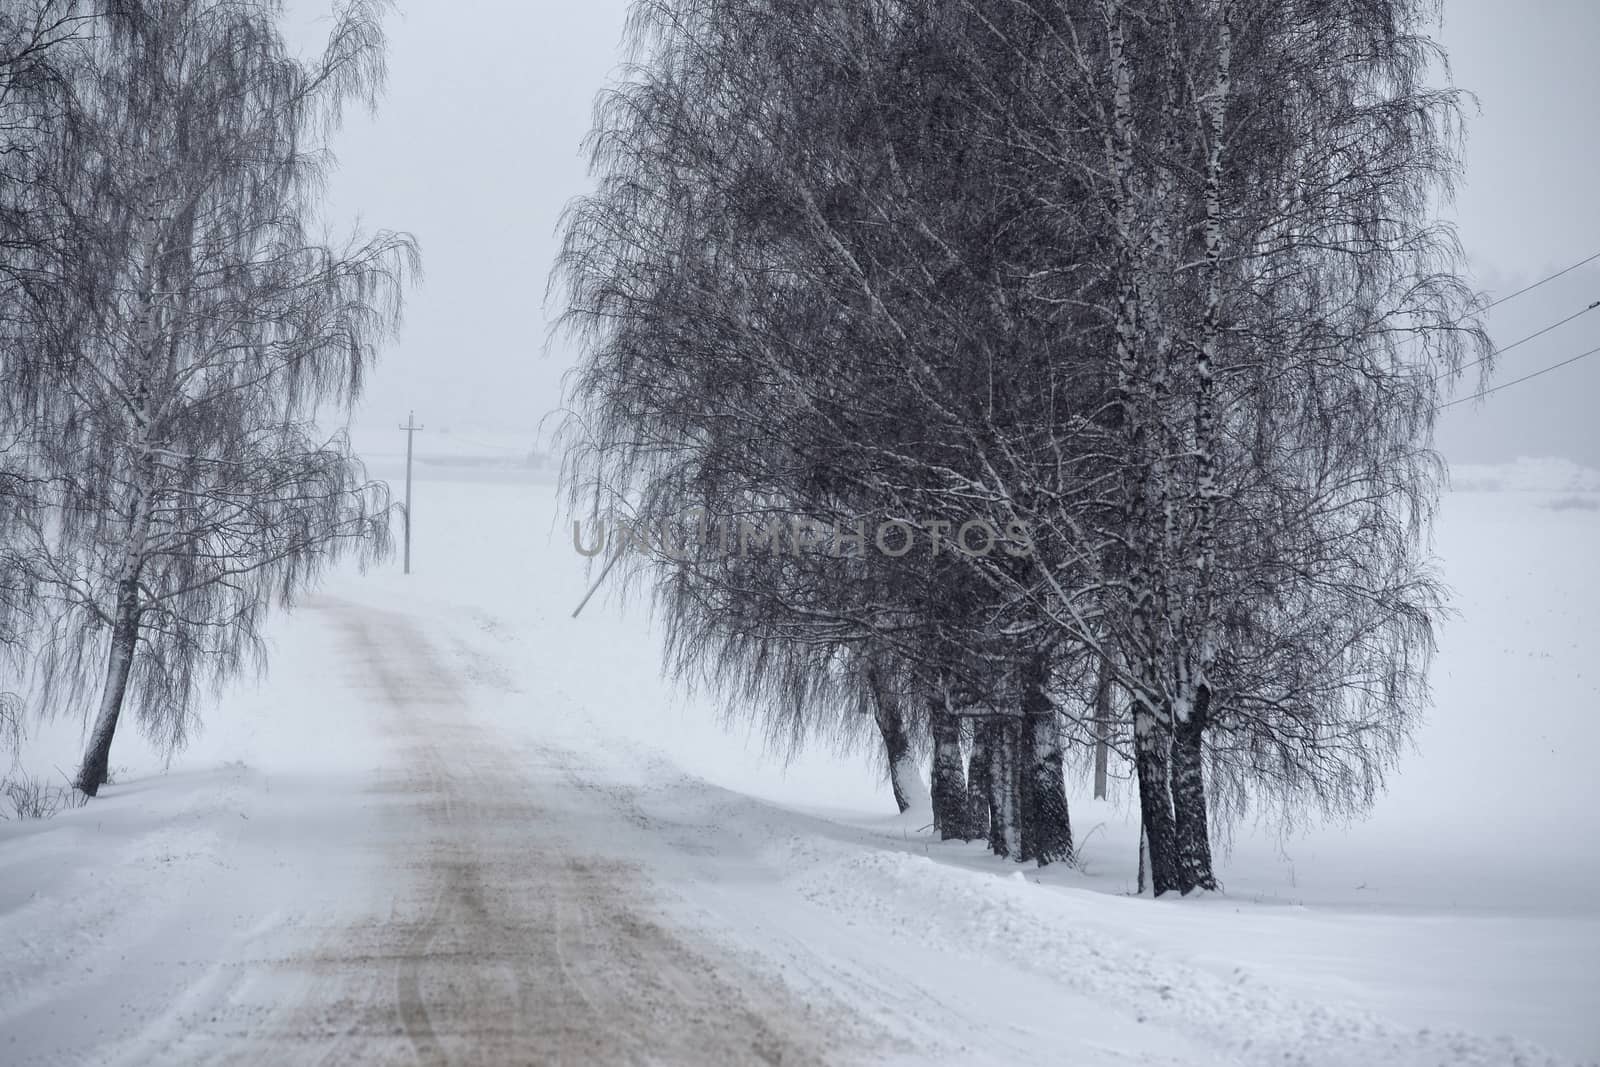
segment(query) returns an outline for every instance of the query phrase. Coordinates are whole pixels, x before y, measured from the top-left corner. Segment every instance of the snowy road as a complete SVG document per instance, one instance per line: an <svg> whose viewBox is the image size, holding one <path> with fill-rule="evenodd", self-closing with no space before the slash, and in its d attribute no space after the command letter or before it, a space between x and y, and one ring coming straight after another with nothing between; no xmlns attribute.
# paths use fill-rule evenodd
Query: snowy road
<svg viewBox="0 0 1600 1067"><path fill-rule="evenodd" d="M780 984L667 927L634 867L584 849L582 838L624 815L594 801L608 795L573 759L553 750L521 750L474 721L460 680L413 623L399 615L324 600L305 621L332 637L330 652L400 759L367 787L388 798L374 837L384 843L365 879L388 909L351 917L303 912L297 924L317 930L312 946L285 955L225 960L226 986L204 992L188 1013L154 1027L124 1052L138 1062L483 1064L698 1063L815 1063L831 1059L835 1032ZM315 863L321 850L307 849L304 859ZM271 946L266 931L254 943Z"/></svg>
<svg viewBox="0 0 1600 1067"><path fill-rule="evenodd" d="M256 808L210 848L176 859L215 859L190 871L188 890L107 904L104 927L79 932L35 930L36 971L11 971L0 1030L0 1061L168 1063L815 1063L834 1059L850 1012L834 1003L823 1017L778 982L668 927L633 866L584 848L583 839L630 815L569 754L520 750L473 721L459 678L412 623L399 615L323 600L302 619L326 638L320 650L386 739L394 762L345 796L323 788L305 805L286 810L244 784L224 800ZM208 796L185 816L212 822ZM338 854L356 855L355 870L339 870ZM106 867L139 867L112 854ZM174 862L157 846L155 864ZM89 942L75 961L72 942Z"/></svg>
<svg viewBox="0 0 1600 1067"><path fill-rule="evenodd" d="M248 1037L268 1060L288 1041L303 1040L334 1004L346 1013L346 1026L333 1042L309 1039L323 1059L435 1063L820 1062L830 1049L827 1030L783 987L670 930L650 902L649 888L628 865L596 857L568 835L594 822L594 807L584 802L588 818L577 817L574 792L593 796L598 786L553 751L513 755L505 741L472 722L460 683L413 624L402 616L332 604L344 660L368 673L389 732L407 755L404 772L383 785L408 799L390 814L405 828L392 839L389 881L405 886L388 921L336 933L306 965L318 977L305 1004Z"/></svg>

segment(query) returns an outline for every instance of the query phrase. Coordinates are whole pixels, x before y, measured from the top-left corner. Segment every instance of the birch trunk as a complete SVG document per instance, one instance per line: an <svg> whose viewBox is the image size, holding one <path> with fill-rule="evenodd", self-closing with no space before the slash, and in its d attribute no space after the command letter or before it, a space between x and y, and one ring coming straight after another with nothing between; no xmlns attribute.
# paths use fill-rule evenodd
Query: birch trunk
<svg viewBox="0 0 1600 1067"><path fill-rule="evenodd" d="M153 492L155 479L152 438L155 420L151 386L160 347L162 308L157 291L165 249L161 229L162 213L159 198L147 204L145 250L141 266L139 304L135 334L137 345L129 401L135 413L137 432L132 470L134 483L122 562L117 579L111 643L100 705L88 747L74 785L87 795L94 796L109 776L109 754L125 699L137 648L141 606L139 585L154 512Z"/></svg>
<svg viewBox="0 0 1600 1067"><path fill-rule="evenodd" d="M993 722L986 717L976 721L972 748L969 756L967 780L968 788L968 839L977 840L987 839L991 823L993 759Z"/></svg>
<svg viewBox="0 0 1600 1067"><path fill-rule="evenodd" d="M1141 821L1138 847L1136 894L1142 896L1145 892L1147 887L1149 864L1149 857L1146 833Z"/></svg>
<svg viewBox="0 0 1600 1067"><path fill-rule="evenodd" d="M1118 0L1107 0L1105 5L1112 90L1112 115L1105 148L1112 184L1118 298L1115 308L1116 353L1121 430L1125 446L1124 505L1128 551L1128 614L1138 642L1129 657L1150 658L1157 647L1157 593L1154 571L1160 554L1150 493L1159 447L1152 445L1153 388L1160 375L1145 368L1143 311L1138 283L1140 242L1136 229L1137 211L1134 181L1135 118L1132 97L1132 65L1127 53L1126 11ZM1143 829L1150 860L1151 883L1157 895L1176 887L1173 820L1169 791L1169 760L1170 730L1147 696L1135 696L1133 715L1133 744ZM1148 686L1146 692L1160 691L1158 686Z"/></svg>
<svg viewBox="0 0 1600 1067"><path fill-rule="evenodd" d="M1035 859L1039 827L1035 793L1033 732L1031 720L1025 717L1017 721L1007 721L1012 734L1011 744L1014 769L1018 847L1013 856L1019 862L1029 862Z"/></svg>
<svg viewBox="0 0 1600 1067"><path fill-rule="evenodd" d="M129 522L128 537L116 585L117 594L112 623L112 637L101 701L89 745L75 782L75 787L92 798L107 780L109 773L109 753L120 718L137 649L141 611L140 582L153 516L151 492L154 476L151 452L147 435L135 466L140 483L136 488ZM148 428L149 399L147 391L139 398Z"/></svg>
<svg viewBox="0 0 1600 1067"><path fill-rule="evenodd" d="M1217 423L1215 377L1221 331L1223 227L1222 173L1227 151L1225 117L1232 84L1231 4L1223 3L1220 12L1215 79L1199 116L1205 128L1207 150L1204 191L1205 286L1201 338L1196 357L1194 533L1197 563L1195 608L1200 631L1184 693L1173 718L1172 793L1181 892L1216 888L1210 852L1203 771L1203 740L1209 717L1210 692L1208 676L1218 645L1213 589L1216 550L1217 462Z"/></svg>
<svg viewBox="0 0 1600 1067"><path fill-rule="evenodd" d="M1033 859L1041 866L1056 862L1071 862L1074 854L1069 810L1064 781L1064 762L1058 722L1053 712L1047 716L1034 717L1024 728L1032 732L1031 796L1033 807L1034 838Z"/></svg>
<svg viewBox="0 0 1600 1067"><path fill-rule="evenodd" d="M1021 828L1019 822L1017 745L1018 719L999 719L994 722L990 743L990 812L989 847L994 854L1003 858L1021 857Z"/></svg>
<svg viewBox="0 0 1600 1067"><path fill-rule="evenodd" d="M927 807L928 796L912 757L902 709L897 698L883 687L879 678L874 674L868 678L874 704L875 720L883 742L887 768L894 797L898 809L902 814L914 806Z"/></svg>
<svg viewBox="0 0 1600 1067"><path fill-rule="evenodd" d="M1181 888L1177 860L1177 838L1170 793L1170 733L1164 720L1140 700L1134 707L1134 748L1140 799L1141 819L1148 854L1150 881L1154 895L1159 896L1168 891Z"/></svg>
<svg viewBox="0 0 1600 1067"><path fill-rule="evenodd" d="M1057 716L1045 688L1045 660L1038 656L1029 666L1024 682L1022 700L1023 719L1018 728L1019 796L1021 803L1021 845L1019 861L1032 860L1040 866L1072 859L1072 843L1069 815L1064 782L1063 757Z"/></svg>
<svg viewBox="0 0 1600 1067"><path fill-rule="evenodd" d="M943 840L964 839L967 831L967 790L960 744L960 718L937 704L931 710L931 725L935 749L933 762L931 792L934 826Z"/></svg>
<svg viewBox="0 0 1600 1067"><path fill-rule="evenodd" d="M107 780L109 773L109 754L125 698L138 641L139 611L137 576L128 576L120 581L111 645L100 706L88 747L74 783L77 789L92 797Z"/></svg>
<svg viewBox="0 0 1600 1067"><path fill-rule="evenodd" d="M1188 715L1175 721L1172 751L1172 796L1179 870L1179 888L1185 894L1197 888L1215 891L1217 887L1212 865L1203 774L1203 735L1209 719L1210 690L1202 685L1192 710Z"/></svg>

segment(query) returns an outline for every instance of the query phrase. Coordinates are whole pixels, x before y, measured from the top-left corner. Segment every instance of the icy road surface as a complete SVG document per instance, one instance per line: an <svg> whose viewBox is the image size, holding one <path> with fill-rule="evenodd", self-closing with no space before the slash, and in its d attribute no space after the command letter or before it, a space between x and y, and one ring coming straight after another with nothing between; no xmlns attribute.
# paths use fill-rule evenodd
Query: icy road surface
<svg viewBox="0 0 1600 1067"><path fill-rule="evenodd" d="M1342 855L1321 837L1289 890L1271 888L1272 867L1242 843L1222 875L1228 892L1206 900L1152 902L1123 896L1131 841L1115 807L1074 801L1087 870L1021 868L927 835L925 814L892 818L886 787L864 759L814 753L784 772L723 733L701 706L673 706L643 628L607 613L567 618L586 584L563 544L529 555L482 538L539 528L539 512L504 487L427 486L471 522L425 550L442 564L432 576L336 576L327 592L276 623L271 678L230 693L210 717L206 735L165 773L141 759L133 734L112 753L119 780L88 806L47 821L0 824L0 1064L544 1064L1069 1063L1075 1065L1516 1065L1592 1063L1600 1051L1600 925L1575 867L1576 896L1539 901L1561 881L1511 864L1520 836L1499 830L1493 859L1523 886L1495 906L1492 879L1462 878L1482 857L1431 858L1450 828L1420 837L1353 837ZM1589 545L1589 517L1562 515L1572 552L1544 528L1550 568ZM1466 591L1509 618L1522 577ZM1576 590L1560 630L1580 635L1596 613L1588 590ZM1403 884L1405 857L1430 856L1419 889ZM1543 677L1570 674L1562 661L1532 660Z"/></svg>

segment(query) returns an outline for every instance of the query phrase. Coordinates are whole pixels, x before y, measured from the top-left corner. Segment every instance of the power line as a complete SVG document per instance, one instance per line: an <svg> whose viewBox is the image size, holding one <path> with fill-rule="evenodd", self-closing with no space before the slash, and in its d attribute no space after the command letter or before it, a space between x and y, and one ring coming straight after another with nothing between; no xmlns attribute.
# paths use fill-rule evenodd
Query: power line
<svg viewBox="0 0 1600 1067"><path fill-rule="evenodd" d="M1544 335L1600 307L1599 299L1581 310L1518 340L1508 345L1498 348L1491 354L1451 371L1447 371L1435 377L1435 382L1442 381L1460 372L1485 363Z"/></svg>
<svg viewBox="0 0 1600 1067"><path fill-rule="evenodd" d="M1486 311L1540 287L1581 267L1600 259L1600 252L1596 252L1582 260L1535 282L1504 297L1497 299L1480 310Z"/></svg>
<svg viewBox="0 0 1600 1067"><path fill-rule="evenodd" d="M1600 259L1600 251L1581 260L1477 309L1479 313L1485 312L1521 296L1586 265ZM1499 354L1517 347L1562 325L1599 306L1599 301L1572 316L1503 348L1499 348L1489 357L1475 361L1456 370L1464 370L1478 365ZM1465 317L1446 324L1444 328L1452 328L1466 321ZM1456 372L1450 371L1437 376L1434 380L1440 381ZM1410 337L1413 342L1419 339Z"/></svg>
<svg viewBox="0 0 1600 1067"><path fill-rule="evenodd" d="M1600 345L1561 362L1523 376L1473 395L1438 405L1435 410L1441 410L1476 399L1481 398L1530 380L1572 364L1600 352Z"/></svg>

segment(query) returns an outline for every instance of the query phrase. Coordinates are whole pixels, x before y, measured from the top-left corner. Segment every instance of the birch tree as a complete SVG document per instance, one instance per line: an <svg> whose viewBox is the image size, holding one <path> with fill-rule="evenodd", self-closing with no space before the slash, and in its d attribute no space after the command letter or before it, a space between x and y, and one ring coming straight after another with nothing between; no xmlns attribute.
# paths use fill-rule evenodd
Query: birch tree
<svg viewBox="0 0 1600 1067"><path fill-rule="evenodd" d="M1437 379L1481 341L1451 235L1430 214L1454 173L1455 94L1423 85L1435 48L1419 30L1429 5L1403 2L1351 5L1109 1L1018 5L985 26L1013 55L1011 69L984 71L989 84L1014 86L1037 61L1049 72L1017 95L1016 144L1057 166L1039 179L1066 211L1052 225L1100 234L1104 278L1072 296L1090 304L1113 338L1115 390L1066 483L1090 488L1111 474L1114 494L1084 493L1069 511L1033 509L1030 521L1053 528L1084 564L1072 586L1040 573L1040 606L1072 640L1094 648L1132 703L1134 760L1155 892L1214 886L1208 839L1207 759L1237 797L1252 790L1360 806L1420 707L1438 592L1419 546L1437 481L1429 440ZM1033 476L1020 464L996 478L1016 502ZM1237 756L1277 754L1246 769ZM1272 724L1245 709L1270 706Z"/></svg>
<svg viewBox="0 0 1600 1067"><path fill-rule="evenodd" d="M73 700L96 686L100 696L77 786L91 796L106 779L110 746L127 702L159 744L182 744L204 691L261 657L258 629L270 602L288 603L327 563L351 549L367 560L388 549L386 488L366 481L344 438L316 432L316 415L350 405L378 348L398 323L402 285L417 264L410 239L390 234L329 245L312 232L326 158L320 140L347 101L372 100L382 78L383 45L378 8L357 2L341 9L325 54L309 66L290 56L279 30L280 5L248 0L158 0L140 5L96 41L90 64L73 85L71 173L58 174L73 225L55 245L56 270L77 283L67 332L45 337L56 345L35 396L46 447L39 458L50 506L25 527L34 574L55 609L39 660L47 700Z"/></svg>

